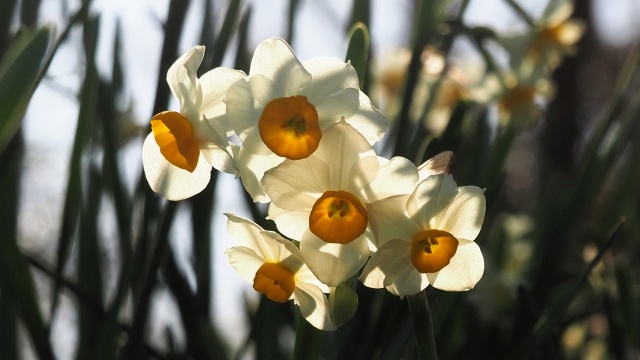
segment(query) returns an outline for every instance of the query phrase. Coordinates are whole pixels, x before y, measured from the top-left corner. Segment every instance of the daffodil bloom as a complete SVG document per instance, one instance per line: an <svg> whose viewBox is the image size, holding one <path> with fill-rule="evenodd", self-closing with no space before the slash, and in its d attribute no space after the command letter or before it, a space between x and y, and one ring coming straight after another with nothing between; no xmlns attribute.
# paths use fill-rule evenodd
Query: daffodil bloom
<svg viewBox="0 0 640 360"><path fill-rule="evenodd" d="M313 154L302 160L287 160L277 167L266 172L262 182L266 192L272 200L269 209L269 218L274 220L280 232L291 238L300 240L300 249L308 266L321 281L330 286L336 286L352 276L362 267L377 245L369 225L368 204L390 196L411 193L417 184L418 175L416 167L406 159L399 157L389 160L377 156L368 141L350 125L342 121L325 130L319 147Z"/></svg>
<svg viewBox="0 0 640 360"><path fill-rule="evenodd" d="M553 83L549 80L545 78L524 80L518 80L513 76L508 76L506 83L506 87L498 97L497 101L499 121L502 126L511 123L516 130L521 130L534 127L538 122L541 117L541 107L552 97L554 92Z"/></svg>
<svg viewBox="0 0 640 360"><path fill-rule="evenodd" d="M328 300L324 293L329 292L328 288L317 279L305 264L303 258L298 249L292 242L273 232L264 230L258 225L247 219L231 214L226 214L228 218L228 229L231 235L240 245L229 249L225 252L231 265L236 269L241 277L251 283L256 291L265 295L271 300L282 303L292 299L299 306L302 316L315 327L322 330L335 330L336 326L331 320Z"/></svg>
<svg viewBox="0 0 640 360"><path fill-rule="evenodd" d="M238 169L245 188L256 202L269 202L268 198L260 184L264 172L282 163L285 159L298 160L309 156L317 149L326 129L343 118L361 133L371 145L382 137L387 126L386 118L372 105L368 97L360 90L358 77L352 65L331 57L319 57L300 63L289 46L283 39L273 38L259 44L253 56L249 76L230 87L226 102L229 121L242 143L237 159Z"/></svg>
<svg viewBox="0 0 640 360"><path fill-rule="evenodd" d="M386 288L392 293L401 297L418 293L429 285L442 290L451 291L464 291L473 288L483 275L485 262L478 246L474 241L480 231L485 212L485 198L481 189L471 186L458 187L451 175L441 174L431 176L420 183L411 195L402 195L381 200L369 206L369 213L378 241L379 248L363 269L360 279L366 286L373 288Z"/></svg>
<svg viewBox="0 0 640 360"><path fill-rule="evenodd" d="M171 200L181 200L192 196L203 190L209 182L212 168L232 174L236 172L233 165L232 152L228 139L232 131L224 127L225 106L223 99L230 85L246 76L243 72L225 68L216 68L197 78L197 71L203 59L205 48L197 45L178 59L168 70L167 81L172 92L180 104L180 111L164 111L154 116L151 120L152 131L144 141L142 156L145 175L152 190Z"/></svg>
<svg viewBox="0 0 640 360"><path fill-rule="evenodd" d="M510 53L512 66L523 76L531 76L535 77L544 76L547 72L555 69L566 55L572 55L576 50L575 46L585 32L586 27L583 21L570 18L574 8L573 2L567 0L549 1L542 18L537 23L535 28L522 35L517 35L503 39L502 42Z"/></svg>

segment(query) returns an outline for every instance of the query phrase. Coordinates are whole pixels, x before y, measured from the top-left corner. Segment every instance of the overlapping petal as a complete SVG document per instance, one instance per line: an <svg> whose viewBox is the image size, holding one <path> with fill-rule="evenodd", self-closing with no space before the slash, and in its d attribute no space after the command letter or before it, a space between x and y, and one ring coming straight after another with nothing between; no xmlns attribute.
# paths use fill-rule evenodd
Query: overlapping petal
<svg viewBox="0 0 640 360"><path fill-rule="evenodd" d="M390 197L373 203L369 205L372 227L377 236L378 248L365 267L360 278L366 286L377 288L385 287L391 292L399 296L412 295L422 290L429 284L439 289L449 291L464 291L473 288L483 275L484 269L484 261L479 246L473 241L479 233L484 217L486 205L483 191L476 187L468 186L458 188L451 175L439 174L430 176L419 184L411 195ZM414 265L415 258L413 254L416 249L420 249L418 255L420 260L430 256L436 257L426 261L436 261L442 263L430 273L423 266ZM454 244L453 251L446 253L439 249L444 244Z"/></svg>
<svg viewBox="0 0 640 360"><path fill-rule="evenodd" d="M292 275L295 286L290 297L300 307L300 311L304 318L317 328L323 330L336 330L336 326L331 320L328 300L324 293L329 291L328 287L315 278L303 260L303 255L293 243L274 232L266 231L252 221L233 214L226 214L228 218L228 228L231 235L241 245L228 249L225 253L228 257L230 263L238 272L242 278L252 283L256 280L256 273L261 269L265 263L276 264Z"/></svg>
<svg viewBox="0 0 640 360"><path fill-rule="evenodd" d="M161 153L159 147L154 138L153 134L149 134L144 141L142 152L142 160L145 176L152 190L162 195L169 200L176 201L188 198L200 192L206 187L210 180L211 174L211 165L209 165L201 153L197 166L193 172L188 171L177 167L167 161Z"/></svg>
<svg viewBox="0 0 640 360"><path fill-rule="evenodd" d="M254 54L248 78L237 82L231 86L227 95L227 113L231 125L243 144L240 156L236 163L242 169L238 170L254 201L263 202L270 201L259 188L260 182L269 166L275 167L280 164L275 161L263 162L265 148L249 142L263 142L262 137L257 134L258 124L265 106L272 101L294 96L304 96L317 115L317 125L322 133L336 123L343 119L358 130L362 129L365 136L364 141L369 145L379 140L387 127L387 121L381 113L373 107L365 94L360 91L358 77L352 65L335 58L316 58L301 63L284 40L275 38L267 40L259 44ZM313 146L310 151L320 151ZM325 138L324 133L316 139ZM268 147L273 150L273 144Z"/></svg>
<svg viewBox="0 0 640 360"><path fill-rule="evenodd" d="M480 248L475 242L462 239L458 239L460 243L456 253L448 265L438 272L427 274L428 279L432 286L441 290L450 291L466 291L472 289L478 282L481 278L484 272L484 260Z"/></svg>
<svg viewBox="0 0 640 360"><path fill-rule="evenodd" d="M163 152L160 151L153 136L146 138L143 147L143 163L146 176L152 190L171 200L180 200L193 196L205 188L210 178L211 168L237 175L237 171L233 157L234 152L228 138L233 132L226 119L226 107L223 101L230 86L245 77L244 72L223 68L216 68L197 78L197 71L203 59L205 48L201 46L196 46L180 57L167 71L167 81L172 92L180 102L180 112L163 112L153 117L155 122L161 127L170 114L174 125L177 118L182 122L180 128L184 130L179 141L173 142L169 140L176 128L163 131ZM182 166L180 161L175 160L184 157L182 144L190 143L188 167ZM178 154L174 158L165 154Z"/></svg>

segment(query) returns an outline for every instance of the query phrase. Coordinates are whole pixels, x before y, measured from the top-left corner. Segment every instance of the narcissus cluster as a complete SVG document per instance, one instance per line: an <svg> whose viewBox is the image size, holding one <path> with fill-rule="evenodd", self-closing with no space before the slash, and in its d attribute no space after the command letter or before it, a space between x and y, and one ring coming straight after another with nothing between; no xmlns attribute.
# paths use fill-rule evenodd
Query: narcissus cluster
<svg viewBox="0 0 640 360"><path fill-rule="evenodd" d="M180 103L180 111L163 111L151 119L152 130L143 145L143 165L148 182L154 191L170 200L181 200L197 194L207 186L212 168L239 176L246 190L256 202L269 203L268 218L275 222L278 232L266 231L250 220L228 213L228 229L239 245L226 250L230 263L256 291L277 302L293 300L309 323L319 329L334 330L353 315L356 278L367 287L384 288L401 297L418 293L429 285L448 291L464 291L473 288L484 272L483 255L474 241L481 228L485 211L485 201L482 189L471 186L458 187L448 171L451 155L443 153L419 166L402 157L387 159L376 154L373 145L383 137L388 122L359 88L358 75L351 64L336 58L322 57L300 62L285 40L275 38L261 42L255 51L248 74L233 69L216 68L198 78L196 74L204 55L204 47L195 47L178 59L168 72L167 82Z"/></svg>

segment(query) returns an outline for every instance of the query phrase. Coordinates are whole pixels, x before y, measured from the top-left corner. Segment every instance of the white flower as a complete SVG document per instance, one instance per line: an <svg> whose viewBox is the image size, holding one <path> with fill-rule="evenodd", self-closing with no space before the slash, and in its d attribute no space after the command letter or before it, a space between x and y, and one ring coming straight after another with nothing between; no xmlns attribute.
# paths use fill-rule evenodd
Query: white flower
<svg viewBox="0 0 640 360"><path fill-rule="evenodd" d="M436 288L448 291L462 291L472 289L480 279L484 271L484 262L482 254L478 246L474 241L480 231L486 208L484 195L481 189L471 186L458 187L450 175L441 174L432 176L419 184L413 194L393 197L376 202L369 207L371 219L380 246L364 268L360 278L364 285L374 288L386 288L392 293L401 297L418 293L430 284Z"/></svg>
<svg viewBox="0 0 640 360"><path fill-rule="evenodd" d="M152 190L171 200L181 200L192 196L203 190L210 180L211 168L230 173L235 173L230 145L227 139L230 129L225 129L222 121L225 115L225 105L222 101L230 85L245 76L243 72L225 68L215 68L197 79L197 70L203 59L205 48L197 45L177 60L168 70L167 81L172 92L180 101L180 112L165 111L155 115L151 120L152 131L145 139L142 152L142 158L145 175Z"/></svg>
<svg viewBox="0 0 640 360"><path fill-rule="evenodd" d="M237 165L245 188L255 201L264 202L270 201L260 183L264 173L287 159L301 159L307 157L316 150L325 130L342 118L360 132L371 145L382 138L387 126L386 118L373 107L369 99L359 88L358 77L351 63L330 57L319 57L301 63L284 40L274 37L259 44L253 56L249 76L231 86L227 96L227 114L231 125L242 142L242 146L237 157Z"/></svg>
<svg viewBox="0 0 640 360"><path fill-rule="evenodd" d="M325 130L323 138L316 152L302 160L287 160L277 167L265 173L262 184L272 202L269 208L269 218L274 220L280 232L291 238L300 240L300 248L308 266L321 281L330 286L336 286L352 276L362 267L376 247L376 242L369 225L367 204L394 195L410 193L416 187L418 175L416 167L406 159L398 157L388 160L377 156L365 138L346 122L342 121Z"/></svg>
<svg viewBox="0 0 640 360"><path fill-rule="evenodd" d="M252 284L255 290L265 295L272 300L283 303L291 299L299 306L302 316L315 327L322 330L334 330L338 327L330 319L329 304L324 292L329 292L328 288L317 279L305 264L301 254L295 245L278 234L270 231L266 231L251 221L232 214L226 214L228 218L228 229L233 238L240 243L240 246L230 248L225 252L231 265L237 270L240 276Z"/></svg>

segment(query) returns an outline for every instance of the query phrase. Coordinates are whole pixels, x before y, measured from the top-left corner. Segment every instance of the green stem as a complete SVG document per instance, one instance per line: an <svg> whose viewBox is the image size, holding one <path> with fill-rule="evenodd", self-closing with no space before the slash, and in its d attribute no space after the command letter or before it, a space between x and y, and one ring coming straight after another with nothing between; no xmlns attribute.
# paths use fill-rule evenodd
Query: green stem
<svg viewBox="0 0 640 360"><path fill-rule="evenodd" d="M537 27L533 18L514 0L505 0L507 4L509 4L512 9L516 12L519 17L523 20L530 26L533 28Z"/></svg>
<svg viewBox="0 0 640 360"><path fill-rule="evenodd" d="M438 360L433 327L433 323L425 291L424 290L416 294L407 296L413 326L415 335L419 358L421 360Z"/></svg>
<svg viewBox="0 0 640 360"><path fill-rule="evenodd" d="M302 316L296 308L297 313L296 320L296 334L295 343L292 360L312 359L320 357L320 351L324 333L310 325Z"/></svg>

